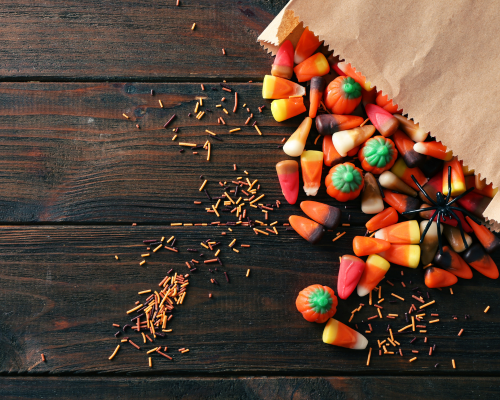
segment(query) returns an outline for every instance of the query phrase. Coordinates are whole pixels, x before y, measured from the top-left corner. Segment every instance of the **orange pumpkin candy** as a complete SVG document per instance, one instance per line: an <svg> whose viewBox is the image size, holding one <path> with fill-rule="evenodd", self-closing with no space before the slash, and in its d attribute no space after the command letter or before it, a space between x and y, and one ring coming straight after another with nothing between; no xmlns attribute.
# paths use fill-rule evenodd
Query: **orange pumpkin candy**
<svg viewBox="0 0 500 400"><path fill-rule="evenodd" d="M338 299L331 288L317 284L314 284L302 290L299 294L296 300L296 306L298 311L302 313L303 317L309 322L324 323L336 313L336 308L338 304Z"/></svg>
<svg viewBox="0 0 500 400"><path fill-rule="evenodd" d="M340 76L332 81L327 87L324 94L324 102L327 108L334 114L351 114L361 101L362 95L361 86L350 77Z"/></svg>
<svg viewBox="0 0 500 400"><path fill-rule="evenodd" d="M347 162L342 164L338 164L331 168L325 179L325 183L327 188L327 194L341 202L345 202L357 198L364 186L364 180L362 171L351 163Z"/></svg>

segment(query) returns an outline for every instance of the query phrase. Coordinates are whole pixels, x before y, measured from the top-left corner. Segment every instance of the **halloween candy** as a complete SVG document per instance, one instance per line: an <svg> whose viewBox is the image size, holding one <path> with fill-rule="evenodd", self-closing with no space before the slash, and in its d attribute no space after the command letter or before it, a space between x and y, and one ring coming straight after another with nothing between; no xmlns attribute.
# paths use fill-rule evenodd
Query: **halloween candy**
<svg viewBox="0 0 500 400"><path fill-rule="evenodd" d="M383 137L388 137L395 133L399 126L399 121L393 115L377 105L371 104L367 104L365 107L366 114L372 123Z"/></svg>
<svg viewBox="0 0 500 400"><path fill-rule="evenodd" d="M425 156L417 152L413 149L415 142L409 138L406 134L399 130L398 130L393 134L392 138L406 165L410 168L418 167L419 165L423 164L426 158Z"/></svg>
<svg viewBox="0 0 500 400"><path fill-rule="evenodd" d="M383 108L383 109L392 114L398 113L401 114L402 110L398 110L398 104L394 105L392 100L388 98L388 95L382 95L384 94L380 91L377 95L375 101L375 102L378 106Z"/></svg>
<svg viewBox="0 0 500 400"><path fill-rule="evenodd" d="M323 162L323 153L320 151L309 150L302 153L300 159L301 160L302 176L304 184L303 189L307 196L315 196L319 189L321 182L321 177Z"/></svg>
<svg viewBox="0 0 500 400"><path fill-rule="evenodd" d="M445 146L440 142L435 141L431 142L418 142L414 144L413 149L417 152L421 154L430 156L441 160L448 161L452 160L453 154L452 150L448 151L446 146Z"/></svg>
<svg viewBox="0 0 500 400"><path fill-rule="evenodd" d="M466 221L462 212L457 210L453 210L459 219L465 232L470 233L472 232L472 229ZM425 219L432 220L436 221L436 216L433 216L435 212L433 209L428 211L423 211L419 213L420 217ZM440 223L450 225L455 227L458 226L458 222L453 218L446 218L440 217ZM423 204L419 208L423 209L431 207L427 204Z"/></svg>
<svg viewBox="0 0 500 400"><path fill-rule="evenodd" d="M467 194L461 198L457 200L457 203L465 210L480 218L483 218L483 214L485 210L491 201L491 198L486 197L474 192L472 192ZM453 172L452 175L453 178Z"/></svg>
<svg viewBox="0 0 500 400"><path fill-rule="evenodd" d="M361 101L361 86L350 77L343 77L341 76L336 78L331 82L330 82L325 90L324 99L325 106L334 114L351 114Z"/></svg>
<svg viewBox="0 0 500 400"><path fill-rule="evenodd" d="M421 129L418 124L415 123L407 118L403 116L398 114L394 114L394 117L399 120L400 125L400 129L405 133L415 142L424 142L427 137L429 133Z"/></svg>
<svg viewBox="0 0 500 400"><path fill-rule="evenodd" d="M341 156L345 157L348 153L351 150L365 142L368 139L375 133L375 127L371 125L365 125L365 126L343 131L335 132L332 137L333 144Z"/></svg>
<svg viewBox="0 0 500 400"><path fill-rule="evenodd" d="M363 335L337 320L331 318L326 325L323 334L323 341L324 343L338 346L357 350L361 350L366 348L368 341Z"/></svg>
<svg viewBox="0 0 500 400"><path fill-rule="evenodd" d="M271 111L273 116L277 122L280 122L293 117L302 113L306 111L306 106L305 108L303 97L292 97L294 98L274 100L271 104Z"/></svg>
<svg viewBox="0 0 500 400"><path fill-rule="evenodd" d="M362 124L364 120L362 117L347 115L325 114L321 114L316 117L315 123L318 133L324 135L331 135L337 131L348 130L355 128Z"/></svg>
<svg viewBox="0 0 500 400"><path fill-rule="evenodd" d="M473 230L475 235L488 253L491 253L497 249L500 245L500 239L488 229L484 226L478 224L469 217L467 215L465 218Z"/></svg>
<svg viewBox="0 0 500 400"><path fill-rule="evenodd" d="M417 186L411 177L412 174L416 179L418 183L422 186L427 182L427 178L423 174L420 169L416 168L410 168L407 166L402 158L401 158L396 161L394 165L390 170L404 182L414 189L419 190Z"/></svg>
<svg viewBox="0 0 500 400"><path fill-rule="evenodd" d="M366 80L366 76L365 78L361 73L356 71L351 65L351 64L343 62L339 62L336 66L336 68L346 75L350 77L356 81L365 90L370 91L374 88L369 81Z"/></svg>
<svg viewBox="0 0 500 400"><path fill-rule="evenodd" d="M485 180L478 179L478 176L471 175L465 176L465 180L466 188L475 187L474 192L490 198L492 198L498 193L498 188L493 188L493 184L486 185Z"/></svg>
<svg viewBox="0 0 500 400"><path fill-rule="evenodd" d="M466 250L466 247L463 240L460 229L446 224L443 227L445 236L448 242L452 248L455 252L460 253ZM472 238L468 234L464 232L465 239L468 247L472 244Z"/></svg>
<svg viewBox="0 0 500 400"><path fill-rule="evenodd" d="M442 190L442 185L443 179L442 174L437 174L437 175L431 178L428 182L423 185L423 188L432 200L436 201L436 196L437 192L441 192ZM432 203L427 199L423 193L419 191L419 196L421 200L428 204Z"/></svg>
<svg viewBox="0 0 500 400"><path fill-rule="evenodd" d="M379 253L383 251L387 250L391 247L391 243L385 240L369 237L360 236L356 236L353 240L353 250L356 255L360 257Z"/></svg>
<svg viewBox="0 0 500 400"><path fill-rule="evenodd" d="M299 189L299 170L297 161L293 160L286 160L280 162L276 164L276 168L281 188L284 196L286 200L289 204L295 204L297 200Z"/></svg>
<svg viewBox="0 0 500 400"><path fill-rule="evenodd" d="M384 210L384 203L380 191L379 187L375 178L371 173L366 173L364 177L365 183L362 195L361 205L361 209L363 213L368 214L376 214Z"/></svg>
<svg viewBox="0 0 500 400"><path fill-rule="evenodd" d="M473 276L472 271L469 266L462 258L459 254L455 252L448 246L443 246L442 252L437 252L434 257L433 262L442 268L463 279L471 279Z"/></svg>
<svg viewBox="0 0 500 400"><path fill-rule="evenodd" d="M325 230L323 226L309 219L300 216L292 215L289 218L289 222L292 228L301 236L310 243L314 244L318 243L321 239L323 235Z"/></svg>
<svg viewBox="0 0 500 400"><path fill-rule="evenodd" d="M375 234L375 238L384 240L389 242L393 244L418 244L420 240L420 230L418 222L415 220L411 220L392 225L378 230Z"/></svg>
<svg viewBox="0 0 500 400"><path fill-rule="evenodd" d="M326 85L326 82L324 78L320 76L316 76L311 79L310 88L310 102L309 117L314 118L316 117L317 111L321 102Z"/></svg>
<svg viewBox="0 0 500 400"><path fill-rule="evenodd" d="M377 230L397 223L398 219L398 214L396 210L392 207L388 207L388 208L371 218L365 225L368 231L373 232Z"/></svg>
<svg viewBox="0 0 500 400"><path fill-rule="evenodd" d="M265 75L262 88L262 97L265 99L287 99L291 96L303 96L307 93L304 87L286 79L269 75Z"/></svg>
<svg viewBox="0 0 500 400"><path fill-rule="evenodd" d="M385 276L390 267L390 263L379 255L373 254L375 255L369 255L366 261L366 265L361 277L357 286L357 294L361 297L366 295L375 288L378 284Z"/></svg>
<svg viewBox="0 0 500 400"><path fill-rule="evenodd" d="M499 272L497 267L495 263L489 255L485 251L483 247L479 244L475 243L466 250L463 254L463 259L473 268L485 276L491 279L497 279L499 276Z"/></svg>
<svg viewBox="0 0 500 400"><path fill-rule="evenodd" d="M378 178L380 185L384 188L406 194L413 197L417 197L417 192L412 188L405 183L392 172L390 171L385 171Z"/></svg>
<svg viewBox="0 0 500 400"><path fill-rule="evenodd" d="M300 292L296 300L296 306L298 310L308 322L324 323L336 313L336 309L338 302L333 290L327 286L324 286L317 284L306 287Z"/></svg>
<svg viewBox="0 0 500 400"><path fill-rule="evenodd" d="M283 147L283 151L288 155L292 157L297 157L301 155L304 150L305 146L312 124L312 120L310 117L306 117L293 134L289 137L287 141Z"/></svg>
<svg viewBox="0 0 500 400"><path fill-rule="evenodd" d="M369 139L363 144L358 154L359 160L361 161L361 165L364 170L377 175L392 168L397 158L397 151L392 140L380 136L376 136Z"/></svg>
<svg viewBox="0 0 500 400"><path fill-rule="evenodd" d="M322 148L323 153L324 157L324 164L330 167L343 162L344 158L338 153L333 144L332 137L331 135L327 135L323 137ZM316 120L320 117L318 116Z"/></svg>
<svg viewBox="0 0 500 400"><path fill-rule="evenodd" d="M293 76L294 56L294 52L293 45L290 40L285 40L280 47L276 55L274 62L272 66L271 75L282 78L289 79Z"/></svg>
<svg viewBox="0 0 500 400"><path fill-rule="evenodd" d="M350 255L345 255L341 257L338 278L337 290L340 298L343 299L347 299L352 293L356 287L365 268L365 262L361 259L357 257Z"/></svg>
<svg viewBox="0 0 500 400"><path fill-rule="evenodd" d="M424 161L419 167L419 168L424 175L425 177L429 178L433 177L437 174L439 173L440 174L442 170L444 165L444 161L430 156L426 156Z"/></svg>
<svg viewBox="0 0 500 400"><path fill-rule="evenodd" d="M327 187L327 193L339 201L344 202L358 197L364 185L364 181L362 173L360 169L356 167L351 163L345 163L343 164L339 164L331 168L328 175L325 179L325 183Z"/></svg>
<svg viewBox="0 0 500 400"><path fill-rule="evenodd" d="M426 269L425 274L425 285L430 288L435 288L448 287L454 285L459 279L453 274L445 270L435 267L431 266Z"/></svg>
<svg viewBox="0 0 500 400"><path fill-rule="evenodd" d="M429 221L428 220L424 220L420 222L420 235L424 237L422 244L420 242L421 254L421 261L424 266L432 262L437 251L438 247L437 223L432 221L425 235L423 235ZM442 225L440 225L441 233L443 229Z"/></svg>
<svg viewBox="0 0 500 400"><path fill-rule="evenodd" d="M311 56L321 44L318 37L311 32L307 26L301 36L296 46L294 57L295 64L299 64Z"/></svg>
<svg viewBox="0 0 500 400"><path fill-rule="evenodd" d="M384 196L383 200L395 209L400 213L413 210L419 209L420 202L417 198L411 197L406 195L393 192L390 190L384 190ZM406 218L410 218L408 215Z"/></svg>
<svg viewBox="0 0 500 400"><path fill-rule="evenodd" d="M464 175L462 167L460 163L455 156L451 161L446 162L443 169L443 181L442 192L444 196L448 196L448 167L451 166L451 196L457 196L465 192L466 188Z"/></svg>
<svg viewBox="0 0 500 400"><path fill-rule="evenodd" d="M305 82L310 80L316 76L322 76L328 74L330 70L329 64L325 56L321 53L317 53L303 61L299 64L294 67L294 71L297 78L298 82Z"/></svg>
<svg viewBox="0 0 500 400"><path fill-rule="evenodd" d="M303 201L300 203L300 207L307 216L323 226L328 229L335 229L339 225L341 217L341 211L336 207L314 201Z"/></svg>
<svg viewBox="0 0 500 400"><path fill-rule="evenodd" d="M397 264L401 266L412 268L416 268L418 266L420 258L420 248L418 245L396 244L392 244L390 248L387 250L379 253L379 255L391 263Z"/></svg>

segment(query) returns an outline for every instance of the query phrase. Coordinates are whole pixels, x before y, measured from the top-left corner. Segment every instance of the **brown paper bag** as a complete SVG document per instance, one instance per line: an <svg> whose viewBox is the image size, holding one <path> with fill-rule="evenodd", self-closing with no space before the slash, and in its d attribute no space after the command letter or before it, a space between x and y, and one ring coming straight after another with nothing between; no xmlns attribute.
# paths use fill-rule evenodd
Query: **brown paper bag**
<svg viewBox="0 0 500 400"><path fill-rule="evenodd" d="M447 0L403 0L399 1L361 0L291 0L259 37L258 41L270 52L275 54L280 44L288 38L295 44L307 25L331 50L362 73L374 85L395 101L406 114L450 149L467 165L496 186L500 185L500 133L498 117L500 113L500 25L497 20L500 13L500 1ZM496 195L484 213L496 231L500 229L500 195Z"/></svg>

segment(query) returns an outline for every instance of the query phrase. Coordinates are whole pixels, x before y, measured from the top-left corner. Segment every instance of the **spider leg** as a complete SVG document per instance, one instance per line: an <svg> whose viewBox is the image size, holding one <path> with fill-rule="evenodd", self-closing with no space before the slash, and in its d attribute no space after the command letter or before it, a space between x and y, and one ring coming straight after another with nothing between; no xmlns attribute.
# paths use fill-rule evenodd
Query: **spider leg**
<svg viewBox="0 0 500 400"><path fill-rule="evenodd" d="M442 247L441 236L440 221L441 213L442 212L438 211L437 218L437 231L438 239L439 251L441 255L442 253Z"/></svg>
<svg viewBox="0 0 500 400"><path fill-rule="evenodd" d="M448 166L448 194L445 201L446 201L447 204L451 196L451 166Z"/></svg>
<svg viewBox="0 0 500 400"><path fill-rule="evenodd" d="M436 206L431 206L427 208L423 208L416 210L415 210L406 211L400 214L404 215L414 213L425 211L435 210L438 207Z"/></svg>
<svg viewBox="0 0 500 400"><path fill-rule="evenodd" d="M469 247L465 237L463 227L461 222L457 215L455 214L453 210L450 209L449 211L457 221L460 229L460 231L465 248L466 249L470 248Z"/></svg>
<svg viewBox="0 0 500 400"><path fill-rule="evenodd" d="M468 189L463 193L456 197L448 203L447 202L447 206L451 205L452 204L456 201L463 197L467 194L471 192L476 188L472 187Z"/></svg>
<svg viewBox="0 0 500 400"><path fill-rule="evenodd" d="M434 218L438 212L438 210L436 210L428 222L421 236L419 244L420 242L420 245L423 241L427 232L430 227L432 223Z"/></svg>
<svg viewBox="0 0 500 400"><path fill-rule="evenodd" d="M419 189L424 195L431 203L432 205L436 206L437 204L426 192L413 175L410 176Z"/></svg>
<svg viewBox="0 0 500 400"><path fill-rule="evenodd" d="M452 210L454 210L459 211L468 216L475 222L479 224L482 224L484 221L483 222L479 220L476 216L473 215L469 212L463 209L456 207L448 207Z"/></svg>

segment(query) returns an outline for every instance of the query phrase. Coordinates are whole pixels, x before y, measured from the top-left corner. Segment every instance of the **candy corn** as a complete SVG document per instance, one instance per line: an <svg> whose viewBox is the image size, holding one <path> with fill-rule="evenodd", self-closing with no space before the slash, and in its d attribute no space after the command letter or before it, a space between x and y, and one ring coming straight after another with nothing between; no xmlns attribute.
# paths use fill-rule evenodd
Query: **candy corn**
<svg viewBox="0 0 500 400"><path fill-rule="evenodd" d="M473 192L467 194L461 198L456 201L462 208L476 216L483 219L483 213L491 201L491 198L486 197L481 195ZM452 175L453 178L453 172Z"/></svg>
<svg viewBox="0 0 500 400"><path fill-rule="evenodd" d="M323 153L320 151L308 150L310 151L305 151L301 154L301 158L302 176L304 184L303 189L307 196L315 196L319 189L321 182L321 177L323 162Z"/></svg>
<svg viewBox="0 0 500 400"><path fill-rule="evenodd" d="M431 266L426 269L425 274L425 285L430 288L438 288L451 286L455 284L459 279L453 274L445 270Z"/></svg>
<svg viewBox="0 0 500 400"><path fill-rule="evenodd" d="M417 124L403 116L398 114L394 114L394 117L400 122L400 126L401 130L407 134L414 142L421 142L425 141L429 133L424 131L425 130L420 129L419 124Z"/></svg>
<svg viewBox="0 0 500 400"><path fill-rule="evenodd" d="M426 233L420 246L421 250L421 261L424 266L432 262L438 248L437 223L432 221ZM429 222L428 220L424 220L420 222L420 236L423 237L423 233L426 228ZM443 231L443 227L441 224L440 227L441 232Z"/></svg>
<svg viewBox="0 0 500 400"><path fill-rule="evenodd" d="M327 323L323 332L323 341L324 343L338 346L357 350L361 350L366 348L368 341L363 335L337 320L331 318Z"/></svg>
<svg viewBox="0 0 500 400"><path fill-rule="evenodd" d="M464 176L466 176L473 175L475 171L474 169L468 169L470 168L466 165L463 165L461 161L460 163L461 163Z"/></svg>
<svg viewBox="0 0 500 400"><path fill-rule="evenodd" d="M379 253L383 251L387 250L391 247L391 243L385 240L375 238L360 236L356 236L353 240L353 250L356 255L360 257Z"/></svg>
<svg viewBox="0 0 500 400"><path fill-rule="evenodd" d="M478 176L470 175L465 177L466 188L475 187L474 192L482 195L488 197L492 198L498 193L498 188L493 188L493 184L486 185L485 180L479 180Z"/></svg>
<svg viewBox="0 0 500 400"><path fill-rule="evenodd" d="M379 177L379 182L382 187L388 189L409 195L409 196L416 197L418 193L412 188L405 183L392 172L390 171L384 171Z"/></svg>
<svg viewBox="0 0 500 400"><path fill-rule="evenodd" d="M297 161L293 160L286 160L280 162L276 164L276 168L281 188L284 196L286 200L289 204L295 204L297 200L299 189L299 170Z"/></svg>
<svg viewBox="0 0 500 400"><path fill-rule="evenodd" d="M310 243L314 244L318 243L321 239L323 235L325 230L323 226L307 218L301 217L302 216L291 215L289 218L289 222L292 228L301 236Z"/></svg>
<svg viewBox="0 0 500 400"><path fill-rule="evenodd" d="M360 145L372 136L375 132L375 127L372 125L365 125L365 126L343 131L335 132L332 137L333 144L341 156L345 157L349 151Z"/></svg>
<svg viewBox="0 0 500 400"><path fill-rule="evenodd" d="M384 240L389 242L393 244L418 244L420 240L420 230L418 222L415 220L411 220L392 225L378 230L375 234L375 238Z"/></svg>
<svg viewBox="0 0 500 400"><path fill-rule="evenodd" d="M460 253L466 250L466 247L462 238L460 229L449 225L444 225L444 234L448 242L452 248L455 252ZM464 233L465 238L468 248L472 243L472 239L465 231Z"/></svg>
<svg viewBox="0 0 500 400"><path fill-rule="evenodd" d="M374 88L369 81L366 80L366 76L365 78L361 73L356 71L351 65L351 64L343 62L339 62L336 67L341 71L347 76L351 77L353 79L362 86L363 90L370 91Z"/></svg>
<svg viewBox="0 0 500 400"><path fill-rule="evenodd" d="M366 266L364 270L357 286L357 294L361 297L366 295L375 288L378 284L385 276L390 267L390 263L379 255L369 255L366 261Z"/></svg>
<svg viewBox="0 0 500 400"><path fill-rule="evenodd" d="M497 249L500 245L500 239L488 229L484 226L478 224L469 217L467 215L465 218L473 230L475 235L488 253L491 253Z"/></svg>
<svg viewBox="0 0 500 400"><path fill-rule="evenodd" d="M341 257L338 278L338 282L337 286L338 294L341 299L347 299L352 293L358 284L359 281L365 268L365 262L357 257L350 255L345 255Z"/></svg>
<svg viewBox="0 0 500 400"><path fill-rule="evenodd" d="M367 91L366 90L362 88L362 103L364 107L368 104L376 104L377 93L373 90ZM336 66L332 66L332 67L336 72L340 71L341 72L338 68L336 70ZM346 74L341 73L344 75ZM380 106L383 108L385 107Z"/></svg>
<svg viewBox="0 0 500 400"><path fill-rule="evenodd" d="M368 104L365 106L365 110L369 119L382 136L387 137L391 136L395 133L399 126L399 121L393 115L377 105L372 104Z"/></svg>
<svg viewBox="0 0 500 400"><path fill-rule="evenodd" d="M463 260L461 256L455 252L448 246L443 246L442 252L437 252L434 257L433 262L438 265L442 268L462 279L471 279L473 276L472 271L467 263Z"/></svg>
<svg viewBox="0 0 500 400"><path fill-rule="evenodd" d="M400 213L407 211L416 210L420 208L420 202L417 198L411 197L406 195L393 192L389 190L384 190L384 196L383 200L395 209ZM414 217L411 215L407 216L404 216L408 219Z"/></svg>
<svg viewBox="0 0 500 400"><path fill-rule="evenodd" d="M295 66L294 71L297 78L298 82L303 82L311 80L313 77L326 75L330 71L330 67L328 62L325 56L321 53L317 53Z"/></svg>
<svg viewBox="0 0 500 400"><path fill-rule="evenodd" d="M382 95L384 94L380 91L377 95L375 101L376 104L380 107L381 107L388 112L392 114L399 113L399 114L403 111L398 109L398 104L394 105L392 100L388 99L388 95Z"/></svg>
<svg viewBox="0 0 500 400"><path fill-rule="evenodd" d="M282 43L277 53L272 67L271 74L278 77L289 79L293 76L294 56L294 52L293 45L290 40L287 40Z"/></svg>
<svg viewBox="0 0 500 400"><path fill-rule="evenodd" d="M430 156L441 160L448 161L452 160L453 154L452 150L448 151L446 146L445 146L440 142L435 141L431 142L418 142L414 144L413 149L417 152L421 154Z"/></svg>
<svg viewBox="0 0 500 400"><path fill-rule="evenodd" d="M306 92L305 88L302 86L286 79L269 75L265 75L262 88L262 97L265 99L287 99L291 96L304 96Z"/></svg>
<svg viewBox="0 0 500 400"><path fill-rule="evenodd" d="M449 182L448 175L448 170L451 165L451 196L455 197L461 194L466 191L465 179L462 167L460 163L456 157L449 161L444 164L443 171L442 192L444 196L448 196L448 186Z"/></svg>
<svg viewBox="0 0 500 400"><path fill-rule="evenodd" d="M392 244L388 250L379 253L379 255L391 263L392 263L411 268L415 268L418 266L420 258L420 248L418 245Z"/></svg>
<svg viewBox="0 0 500 400"><path fill-rule="evenodd" d="M294 98L275 100L271 103L271 111L273 116L277 122L280 122L293 117L302 113L306 111L306 106L305 108L303 97L294 97Z"/></svg>
<svg viewBox="0 0 500 400"><path fill-rule="evenodd" d="M303 201L300 203L300 207L307 216L323 226L328 229L335 229L339 225L341 217L341 212L339 208L318 202L314 201Z"/></svg>
<svg viewBox="0 0 500 400"><path fill-rule="evenodd" d="M402 131L398 130L393 134L392 138L406 165L410 168L418 167L419 165L423 164L426 158L425 156L416 152L413 148L416 143L412 140L405 134Z"/></svg>
<svg viewBox="0 0 500 400"><path fill-rule="evenodd" d="M316 117L316 127L319 134L326 135L331 135L338 131L349 130L358 127L365 120L361 117L350 115L321 114Z"/></svg>
<svg viewBox="0 0 500 400"><path fill-rule="evenodd" d="M377 230L397 223L398 219L398 214L396 210L392 207L388 207L388 208L371 218L365 225L368 231L373 232Z"/></svg>
<svg viewBox="0 0 500 400"><path fill-rule="evenodd" d="M414 189L419 190L417 186L411 177L412 174L416 179L418 183L422 186L427 182L427 178L423 174L420 169L416 168L409 168L404 162L403 158L399 158L391 169L392 172L397 176L404 182Z"/></svg>
<svg viewBox="0 0 500 400"><path fill-rule="evenodd" d="M322 148L323 153L324 157L324 164L330 167L338 164L343 162L344 158L338 153L333 144L331 135L327 135L323 137ZM317 120L320 116L316 117L316 121Z"/></svg>
<svg viewBox="0 0 500 400"><path fill-rule="evenodd" d="M463 254L463 259L473 268L482 274L491 279L497 279L499 276L499 272L497 267L495 263L489 255L485 251L483 247L479 244L475 243L466 250Z"/></svg>
<svg viewBox="0 0 500 400"><path fill-rule="evenodd" d="M301 155L304 150L305 146L312 124L312 120L310 117L306 117L293 134L289 137L287 141L283 147L283 151L288 155L292 157L297 157Z"/></svg>
<svg viewBox="0 0 500 400"><path fill-rule="evenodd" d="M424 185L423 184L423 188L432 200L436 201L436 196L437 192L441 192L442 190L442 185L443 179L442 174L437 174L437 175L433 177ZM431 203L425 196L422 192L419 192L419 196L421 200L428 204L432 204Z"/></svg>
<svg viewBox="0 0 500 400"><path fill-rule="evenodd" d="M314 118L316 117L319 106L322 99L324 90L326 86L326 82L324 78L320 76L316 76L311 79L310 88L310 102L309 117Z"/></svg>
<svg viewBox="0 0 500 400"><path fill-rule="evenodd" d="M351 78L341 76L336 78L331 82L328 85L325 91L324 105L334 114L351 114L359 104L362 98L362 93L360 85Z"/></svg>
<svg viewBox="0 0 500 400"><path fill-rule="evenodd" d="M429 156L425 156L425 160L421 166L419 167L425 177L429 178L433 177L437 174L441 174L442 168L443 170L444 161Z"/></svg>
<svg viewBox="0 0 500 400"><path fill-rule="evenodd" d="M311 32L307 26L301 36L296 46L294 57L295 64L299 64L311 56L321 44L318 37Z"/></svg>
<svg viewBox="0 0 500 400"><path fill-rule="evenodd" d="M368 214L376 214L384 210L384 203L377 182L375 178L371 173L367 172L364 177L365 181L365 185L363 190L361 204L361 209L363 213Z"/></svg>

